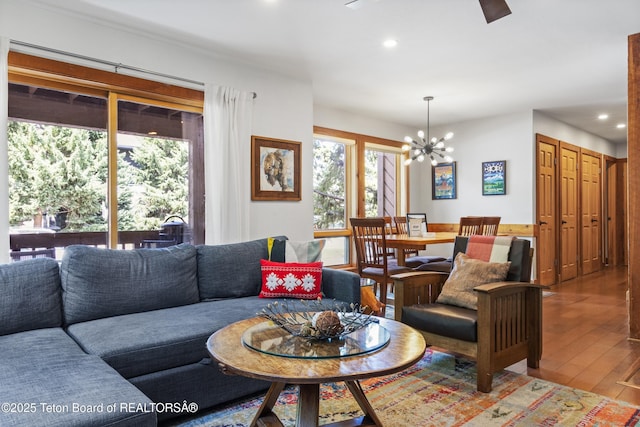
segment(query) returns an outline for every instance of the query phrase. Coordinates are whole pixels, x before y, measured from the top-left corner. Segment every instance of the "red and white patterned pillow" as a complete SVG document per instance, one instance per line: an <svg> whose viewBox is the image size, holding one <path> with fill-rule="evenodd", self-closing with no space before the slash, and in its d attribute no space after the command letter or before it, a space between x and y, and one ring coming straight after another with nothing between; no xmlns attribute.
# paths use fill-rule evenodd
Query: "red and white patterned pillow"
<svg viewBox="0 0 640 427"><path fill-rule="evenodd" d="M315 299L321 297L322 268L323 262L303 263L284 263L272 261L261 259L262 283L261 291L258 297L265 298L282 298Z"/></svg>

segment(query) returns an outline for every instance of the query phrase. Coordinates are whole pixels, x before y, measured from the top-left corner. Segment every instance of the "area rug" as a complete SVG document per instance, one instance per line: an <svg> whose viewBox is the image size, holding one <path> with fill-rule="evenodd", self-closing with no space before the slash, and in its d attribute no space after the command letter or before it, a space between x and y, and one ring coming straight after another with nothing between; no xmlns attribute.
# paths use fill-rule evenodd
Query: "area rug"
<svg viewBox="0 0 640 427"><path fill-rule="evenodd" d="M384 425L392 427L411 426L623 426L640 425L640 408L627 403L531 377L507 371L494 375L493 391L487 394L476 391L475 363L428 348L424 358L411 368L398 374L361 381L365 393ZM225 407L191 420L168 424L172 426L241 427L248 426L263 399L258 397ZM344 384L321 385L320 425L359 416L363 414ZM297 395L296 387L286 387L273 410L280 418L285 426L295 426Z"/></svg>

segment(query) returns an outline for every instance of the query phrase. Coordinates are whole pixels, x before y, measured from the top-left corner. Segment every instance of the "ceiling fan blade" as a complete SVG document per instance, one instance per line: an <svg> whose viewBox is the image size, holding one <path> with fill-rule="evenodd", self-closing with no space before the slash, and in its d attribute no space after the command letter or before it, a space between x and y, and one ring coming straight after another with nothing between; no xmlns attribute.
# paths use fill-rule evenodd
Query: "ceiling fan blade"
<svg viewBox="0 0 640 427"><path fill-rule="evenodd" d="M511 14L511 11L507 4L505 0L479 0L482 9L486 20L488 24L507 15Z"/></svg>

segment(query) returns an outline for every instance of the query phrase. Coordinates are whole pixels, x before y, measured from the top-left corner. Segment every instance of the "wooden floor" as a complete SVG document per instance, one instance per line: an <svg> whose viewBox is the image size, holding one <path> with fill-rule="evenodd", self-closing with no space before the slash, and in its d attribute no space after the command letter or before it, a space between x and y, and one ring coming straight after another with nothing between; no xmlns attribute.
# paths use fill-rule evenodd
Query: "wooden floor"
<svg viewBox="0 0 640 427"><path fill-rule="evenodd" d="M543 298L543 352L539 369L529 369L523 361L508 369L572 387L593 392L640 406L640 373L629 379L630 375L640 369L640 342L628 340L628 324L626 304L627 268L609 267L601 272L591 274L556 285L549 290L552 294ZM629 383L635 383L637 387L618 384L628 379Z"/></svg>

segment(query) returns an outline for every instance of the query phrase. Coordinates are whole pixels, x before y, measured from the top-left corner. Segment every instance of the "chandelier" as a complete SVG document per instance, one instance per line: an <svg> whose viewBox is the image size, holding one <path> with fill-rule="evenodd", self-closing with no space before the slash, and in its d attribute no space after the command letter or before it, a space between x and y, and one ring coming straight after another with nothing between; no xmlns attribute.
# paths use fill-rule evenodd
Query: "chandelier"
<svg viewBox="0 0 640 427"><path fill-rule="evenodd" d="M454 151L453 147L445 147L444 141L451 139L454 136L452 132L447 133L444 137L438 138L434 137L430 138L429 108L430 102L434 97L432 96L427 96L423 98L427 103L427 133L425 139L425 133L421 130L417 132L418 137L417 141L409 136L405 136L404 140L407 144L403 145L402 150L405 152L410 152L409 156L405 162L405 165L409 165L413 161L423 162L428 157L431 161L432 166L438 165L439 160L443 160L450 163L454 160L447 154Z"/></svg>

